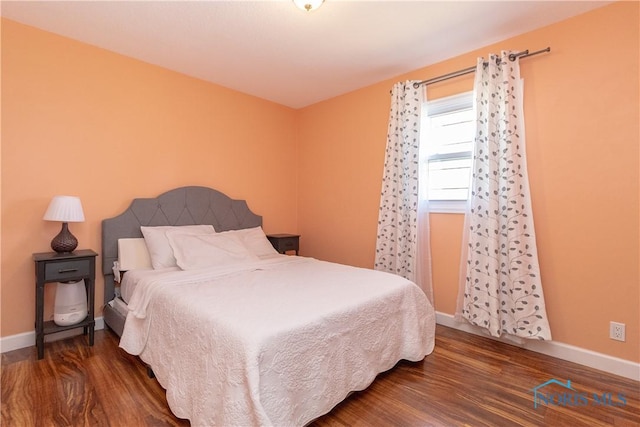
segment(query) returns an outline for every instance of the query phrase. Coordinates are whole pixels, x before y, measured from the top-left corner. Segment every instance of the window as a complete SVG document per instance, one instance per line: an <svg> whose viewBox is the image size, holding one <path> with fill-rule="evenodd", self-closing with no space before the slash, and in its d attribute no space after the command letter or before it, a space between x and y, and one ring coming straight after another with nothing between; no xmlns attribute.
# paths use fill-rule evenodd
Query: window
<svg viewBox="0 0 640 427"><path fill-rule="evenodd" d="M472 153L475 128L475 119L472 92L462 94L427 102L426 113L423 117L421 136L421 142L424 154L422 165L422 174L428 174L428 194L430 202L430 210L434 212L464 212L468 194L469 178L472 162Z"/></svg>

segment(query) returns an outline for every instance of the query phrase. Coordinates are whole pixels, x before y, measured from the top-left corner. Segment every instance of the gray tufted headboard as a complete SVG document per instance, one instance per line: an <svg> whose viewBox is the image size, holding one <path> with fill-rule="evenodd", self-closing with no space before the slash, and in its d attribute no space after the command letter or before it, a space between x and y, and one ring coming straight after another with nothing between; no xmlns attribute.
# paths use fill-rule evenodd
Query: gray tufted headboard
<svg viewBox="0 0 640 427"><path fill-rule="evenodd" d="M140 226L189 225L209 224L214 226L216 231L224 231L262 226L262 217L255 214L248 208L246 201L242 200L234 200L219 191L205 187L191 186L174 189L162 194L155 198L142 198L134 199L128 209L118 216L102 221L102 267L105 280L105 287L104 298L105 304L113 298L115 292L114 278L112 270L113 263L118 257L118 238L142 238Z"/></svg>

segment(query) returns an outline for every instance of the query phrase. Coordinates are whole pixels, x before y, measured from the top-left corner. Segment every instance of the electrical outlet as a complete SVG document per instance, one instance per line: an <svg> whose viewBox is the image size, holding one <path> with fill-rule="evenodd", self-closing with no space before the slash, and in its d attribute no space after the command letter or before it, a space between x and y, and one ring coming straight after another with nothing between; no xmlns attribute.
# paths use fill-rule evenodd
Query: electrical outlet
<svg viewBox="0 0 640 427"><path fill-rule="evenodd" d="M610 324L610 338L614 340L623 341L624 343L625 339L625 324L611 321Z"/></svg>

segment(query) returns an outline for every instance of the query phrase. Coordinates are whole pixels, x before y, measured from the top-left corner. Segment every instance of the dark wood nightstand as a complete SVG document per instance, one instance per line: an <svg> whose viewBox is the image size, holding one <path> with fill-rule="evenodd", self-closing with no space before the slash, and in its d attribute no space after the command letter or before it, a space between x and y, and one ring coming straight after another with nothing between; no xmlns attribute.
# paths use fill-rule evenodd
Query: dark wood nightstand
<svg viewBox="0 0 640 427"><path fill-rule="evenodd" d="M266 236L273 246L279 253L283 254L291 250L295 251L295 254L298 255L299 247L299 239L300 235L288 234L270 234Z"/></svg>
<svg viewBox="0 0 640 427"><path fill-rule="evenodd" d="M44 355L44 336L50 334L81 327L84 327L84 334L88 334L89 345L93 347L95 323L94 317L95 275L95 258L98 254L91 250L79 250L69 253L60 253L50 252L33 254L33 259L35 263L36 285L36 317L35 322L38 359L42 359ZM83 321L73 325L59 326L52 321L44 321L44 287L46 283L54 282L75 281L83 280L87 291L88 315Z"/></svg>

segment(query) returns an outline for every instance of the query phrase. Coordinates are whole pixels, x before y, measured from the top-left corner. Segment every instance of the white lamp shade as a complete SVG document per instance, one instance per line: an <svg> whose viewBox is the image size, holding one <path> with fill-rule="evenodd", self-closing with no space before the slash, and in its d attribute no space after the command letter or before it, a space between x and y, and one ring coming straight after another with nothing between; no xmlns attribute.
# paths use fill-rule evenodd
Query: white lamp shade
<svg viewBox="0 0 640 427"><path fill-rule="evenodd" d="M83 222L85 219L82 206L79 197L73 196L55 196L51 201L45 214L43 219L48 221L71 222Z"/></svg>
<svg viewBox="0 0 640 427"><path fill-rule="evenodd" d="M299 8L306 11L312 11L320 7L324 1L325 0L293 0L294 4Z"/></svg>

